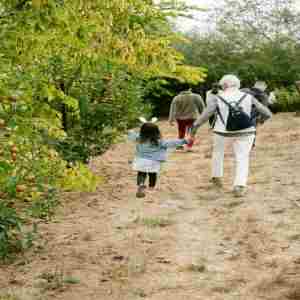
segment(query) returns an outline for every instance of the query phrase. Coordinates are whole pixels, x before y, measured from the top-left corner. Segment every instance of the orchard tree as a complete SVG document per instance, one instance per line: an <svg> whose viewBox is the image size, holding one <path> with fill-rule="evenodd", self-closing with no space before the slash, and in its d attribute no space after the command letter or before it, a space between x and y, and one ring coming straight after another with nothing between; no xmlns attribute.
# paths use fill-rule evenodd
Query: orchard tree
<svg viewBox="0 0 300 300"><path fill-rule="evenodd" d="M300 15L294 8L296 2L291 0L286 1L276 0L249 0L245 1L225 0L223 7L217 7L209 16L209 20L215 23L214 30L207 33L193 32L187 34L191 44L179 44L178 48L186 55L186 63L194 65L200 65L208 69L208 79L205 84L208 89L212 82L216 81L225 73L235 73L242 79L243 85L250 86L256 80L266 80L272 88L292 85L300 77L300 67L299 63L300 55L299 35Z"/></svg>
<svg viewBox="0 0 300 300"><path fill-rule="evenodd" d="M295 40L299 37L300 23L300 13L295 9L296 1L292 0L243 0L239 1L235 0L225 0L221 10L221 8L217 8L213 13L217 23L217 30L221 33L234 39L233 41L243 45L248 45L252 47L262 42L279 42L283 39Z"/></svg>
<svg viewBox="0 0 300 300"><path fill-rule="evenodd" d="M168 77L183 81L198 82L204 79L204 72L198 67L185 66L183 55L174 48L173 44L182 37L173 32L168 17L189 13L190 7L185 6L182 1L171 1L119 0L0 0L0 35L3 42L0 49L0 129L5 131L1 137L6 150L4 160L10 158L10 144L19 148L18 155L14 155L13 168L9 168L9 176L1 176L8 182L1 184L1 188L12 182L10 177L15 177L12 192L18 183L23 184L27 179L29 170L39 174L41 182L47 178L47 169L56 170L58 164L63 169L65 164L59 159L88 161L89 156L103 151L115 138L120 130L124 130L134 122L140 114L150 113L150 107L142 101L147 81L153 77ZM42 164L38 171L40 161L48 164L49 169ZM52 158L47 161L42 159L40 155ZM51 152L53 147L62 157ZM35 168L30 167L37 159Z"/></svg>
<svg viewBox="0 0 300 300"><path fill-rule="evenodd" d="M0 217L0 225L2 229L0 243L0 258L6 257L16 241L14 231L20 227L16 206L23 210L22 216L48 218L57 202L55 195L58 190L76 190L91 191L95 189L100 179L94 176L82 162L88 162L90 156L103 152L116 138L121 131L134 124L138 116L151 113L151 108L143 99L150 79L154 77L165 77L177 80L197 83L205 78L202 68L185 65L184 56L173 47L174 43L182 38L172 30L169 19L178 15L188 16L191 8L185 5L183 1L159 0L0 0L0 37L2 42L0 49L0 194L1 201L0 216L10 216L13 222L5 225Z"/></svg>

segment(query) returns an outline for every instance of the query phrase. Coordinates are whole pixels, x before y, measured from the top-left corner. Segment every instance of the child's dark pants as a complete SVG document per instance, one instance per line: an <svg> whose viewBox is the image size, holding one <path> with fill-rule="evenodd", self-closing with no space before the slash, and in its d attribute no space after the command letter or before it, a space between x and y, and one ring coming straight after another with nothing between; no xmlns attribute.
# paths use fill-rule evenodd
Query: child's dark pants
<svg viewBox="0 0 300 300"><path fill-rule="evenodd" d="M145 185L146 177L147 179L147 173L149 177L149 187L155 187L157 179L157 173L150 173L142 172L138 172L137 177L137 185L140 186Z"/></svg>

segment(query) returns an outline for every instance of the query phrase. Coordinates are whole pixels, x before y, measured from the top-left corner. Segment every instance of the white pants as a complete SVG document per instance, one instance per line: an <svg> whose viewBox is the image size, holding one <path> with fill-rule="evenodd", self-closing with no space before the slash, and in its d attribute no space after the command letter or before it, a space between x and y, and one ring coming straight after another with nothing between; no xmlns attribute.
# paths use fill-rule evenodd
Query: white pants
<svg viewBox="0 0 300 300"><path fill-rule="evenodd" d="M248 177L249 169L250 152L252 148L255 136L256 135L249 135L237 137L225 137L214 133L213 142L212 169L212 177L223 177L224 167L224 156L225 142L231 142L233 147L235 158L235 175L234 186L246 186Z"/></svg>

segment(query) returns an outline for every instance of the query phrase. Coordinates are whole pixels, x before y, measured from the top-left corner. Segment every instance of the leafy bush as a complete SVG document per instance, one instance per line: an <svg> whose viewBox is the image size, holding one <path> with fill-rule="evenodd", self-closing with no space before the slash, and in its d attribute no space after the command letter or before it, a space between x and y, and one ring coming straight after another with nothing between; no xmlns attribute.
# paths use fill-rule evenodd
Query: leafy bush
<svg viewBox="0 0 300 300"><path fill-rule="evenodd" d="M0 259L5 260L11 258L13 254L14 254L20 251L25 250L32 246L33 241L36 231L36 227L35 225L32 231L24 232L22 227L23 223L22 219L18 215L15 209L10 207L6 204L4 202L0 202Z"/></svg>
<svg viewBox="0 0 300 300"><path fill-rule="evenodd" d="M278 89L275 91L276 99L277 99L275 104L273 105L273 109L277 111L278 112L291 112L300 111L300 97L299 93L295 87L291 87L287 88L282 88Z"/></svg>
<svg viewBox="0 0 300 300"><path fill-rule="evenodd" d="M44 1L1 1L0 15L1 39L5 42L0 50L0 199L14 210L16 218L22 216L27 219L33 217L46 219L51 216L58 201L56 197L61 189L94 191L98 180L82 163L88 162L90 157L103 152L113 143L121 132L134 125L138 116L150 114L152 106L144 103L146 86L145 82L154 76L168 76L182 80L200 81L204 71L183 65L183 57L171 46L178 37L172 31L167 15L185 14L187 8L182 1L170 4L166 10L164 5L142 0L124 1L120 7L120 0L106 0L66 1L46 0ZM7 232L18 229L22 224L18 223L7 228ZM3 246L6 241L9 250L10 244L9 233L3 241Z"/></svg>
<svg viewBox="0 0 300 300"><path fill-rule="evenodd" d="M17 214L15 210L16 209L10 208L5 204L6 203L0 202L0 258L2 259L8 256L8 254L12 248L14 239L14 235L16 231L20 232L21 230L21 224L22 224L21 220L17 215Z"/></svg>
<svg viewBox="0 0 300 300"><path fill-rule="evenodd" d="M103 182L103 178L100 177L93 174L88 168L88 167L81 163L78 163L73 166L65 170L65 174L60 183L62 189L68 191L79 191L94 192L100 182Z"/></svg>
<svg viewBox="0 0 300 300"><path fill-rule="evenodd" d="M72 162L77 161L88 162L89 158L103 153L116 139L125 130L135 124L140 115L148 115L151 110L151 105L143 102L144 91L143 82L133 76L128 74L124 69L111 66L110 70L111 74L103 74L103 70L90 70L93 75L90 74L86 77L81 78L80 82L76 82L74 88L69 93L77 95L79 106L79 114L73 116L71 121L72 127L67 132L67 137L56 144L56 148L63 156L68 161Z"/></svg>
<svg viewBox="0 0 300 300"><path fill-rule="evenodd" d="M183 83L178 80L170 78L157 78L147 82L146 89L146 99L150 102L153 109L153 114L156 116L161 116L163 117L168 116L171 103L173 98L177 95L184 90L191 88L196 92L198 92L197 86L192 83Z"/></svg>
<svg viewBox="0 0 300 300"><path fill-rule="evenodd" d="M9 200L17 199L29 202L39 197L43 196L47 197L48 192L55 188L57 182L62 175L67 164L58 156L58 153L43 143L43 139L41 133L45 126L49 126L48 131L55 130L60 130L54 125L49 125L42 119L33 116L32 110L24 110L20 113L15 111L20 104L17 103L11 104L5 102L0 104L0 116L2 116L5 124L0 130L1 141L3 146L0 155L0 164L1 182L0 191L2 194L2 198Z"/></svg>

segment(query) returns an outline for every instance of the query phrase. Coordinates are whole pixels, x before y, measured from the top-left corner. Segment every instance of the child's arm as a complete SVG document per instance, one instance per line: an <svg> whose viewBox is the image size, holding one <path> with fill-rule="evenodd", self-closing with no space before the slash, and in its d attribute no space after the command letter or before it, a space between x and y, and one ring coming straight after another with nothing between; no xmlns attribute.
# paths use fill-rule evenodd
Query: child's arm
<svg viewBox="0 0 300 300"><path fill-rule="evenodd" d="M187 144L188 144L189 141L186 139L171 139L173 140L169 139L171 140L163 140L161 143L162 147L167 148L176 148L177 146L181 146Z"/></svg>
<svg viewBox="0 0 300 300"><path fill-rule="evenodd" d="M131 130L128 132L128 136L127 136L129 141L136 142L139 138L139 134L134 131L135 130Z"/></svg>

